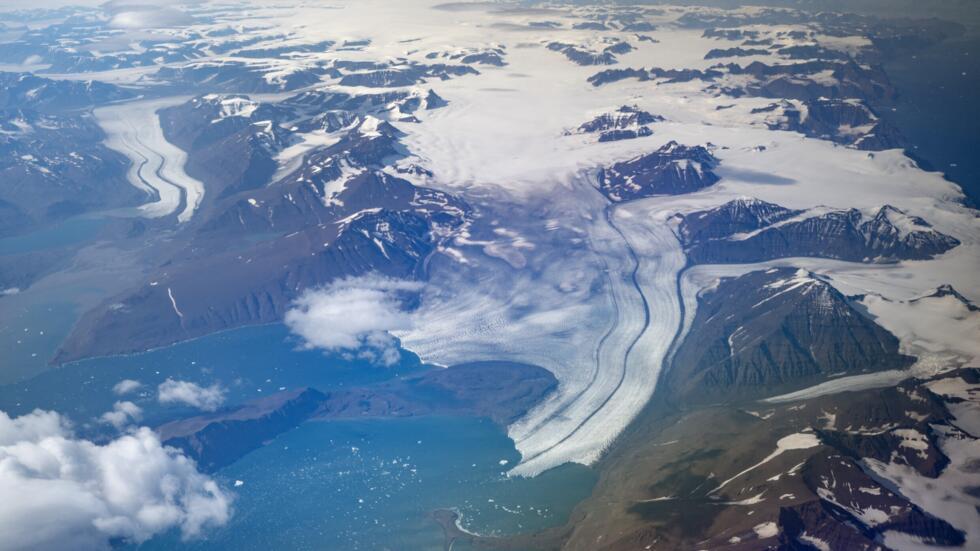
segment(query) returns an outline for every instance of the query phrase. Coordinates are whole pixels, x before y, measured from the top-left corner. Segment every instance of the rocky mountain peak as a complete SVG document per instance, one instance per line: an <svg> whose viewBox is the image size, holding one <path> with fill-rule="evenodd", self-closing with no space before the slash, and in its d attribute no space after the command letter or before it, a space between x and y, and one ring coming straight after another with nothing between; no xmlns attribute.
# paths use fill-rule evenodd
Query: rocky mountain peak
<svg viewBox="0 0 980 551"><path fill-rule="evenodd" d="M694 192L714 184L720 179L712 170L718 165L718 161L704 146L684 146L675 141L671 141L651 153L601 169L598 174L599 190L613 202L619 202L657 195L672 195Z"/></svg>
<svg viewBox="0 0 980 551"><path fill-rule="evenodd" d="M692 260L701 263L729 263L756 262L778 258L798 256L822 257L865 262L892 262L905 259L926 259L945 252L959 245L959 240L937 231L925 220L889 205L867 211L857 209L839 210L818 207L807 211L786 209L774 204L744 200L736 200L716 208L683 215L677 231Z"/></svg>
<svg viewBox="0 0 980 551"><path fill-rule="evenodd" d="M959 292L951 284L942 284L933 291L922 296L914 299L910 302L916 302L932 298L944 298L949 297L963 304L969 311L974 312L980 311L980 306L978 306Z"/></svg>
<svg viewBox="0 0 980 551"><path fill-rule="evenodd" d="M804 269L774 268L722 280L715 289L701 295L689 335L679 349L665 377L670 388L689 401L727 401L757 398L814 384L832 375L899 368L909 365L911 359L899 353L897 339L853 307L844 296L825 280Z"/></svg>

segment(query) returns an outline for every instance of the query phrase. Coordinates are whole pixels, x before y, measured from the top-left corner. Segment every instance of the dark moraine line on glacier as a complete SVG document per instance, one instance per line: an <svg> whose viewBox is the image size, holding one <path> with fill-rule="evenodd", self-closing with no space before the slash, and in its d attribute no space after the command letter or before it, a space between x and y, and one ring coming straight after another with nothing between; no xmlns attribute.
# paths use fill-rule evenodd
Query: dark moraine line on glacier
<svg viewBox="0 0 980 551"><path fill-rule="evenodd" d="M586 394L597 379L600 367L601 352L609 337L614 334L620 324L620 305L615 293L609 293L612 300L613 316L606 331L600 339L593 351L593 366L588 383L583 385L581 389L553 412L539 422L516 442L518 443L526 441L538 433L544 428L549 426L550 422L562 416L567 410L573 406ZM588 241L590 250L594 251L601 265L602 271L611 286L610 266L605 256L594 245L594 240L590 237ZM608 204L608 200L600 194L595 186L586 183L582 185L584 189L595 194ZM566 440L568 437L546 449L521 459L528 460L540 456Z"/></svg>
<svg viewBox="0 0 980 551"><path fill-rule="evenodd" d="M616 330L620 324L619 310L621 309L614 293L610 293L613 306L613 319L608 328L599 341L593 353L594 361L589 381L570 399L536 425L534 429L530 430L520 441L524 441L537 433L555 419L561 416L583 396L595 382L599 372L601 351L607 340ZM607 280L611 280L609 273L609 265L604 256L597 253L598 257ZM567 436L551 447L525 459L535 458L567 440ZM591 247L592 240L588 239ZM574 433L576 427L570 435Z"/></svg>
<svg viewBox="0 0 980 551"><path fill-rule="evenodd" d="M665 376L665 374L669 369L678 348L686 337L686 333L685 328L688 314L686 310L682 286L682 279L687 270L694 265L687 259L685 265L678 273L675 280L676 295L678 299L679 311L679 323L663 361L662 365L654 391L659 387L659 383Z"/></svg>
<svg viewBox="0 0 980 551"><path fill-rule="evenodd" d="M143 175L143 171L149 163L150 159L142 153L134 150L134 154L137 155L142 159L136 169L136 175L147 188L146 193L151 198L160 199L159 191L149 183ZM136 207L138 210L139 206Z"/></svg>
<svg viewBox="0 0 980 551"><path fill-rule="evenodd" d="M178 190L179 200L177 205L171 215L178 215L186 209L187 201L187 191L184 187L179 185L162 175L167 165L167 157L149 147L136 135L134 139L135 142L149 151L153 151L160 158L160 163L158 167L153 170L154 175L161 181L166 183L174 187ZM160 198L160 191L150 185L142 175L142 171L149 162L148 158L139 168L137 172L139 178L156 192L158 201ZM140 152L135 152L145 159L146 159Z"/></svg>
<svg viewBox="0 0 980 551"><path fill-rule="evenodd" d="M604 211L605 218L610 227L621 237L626 246L633 264L633 268L630 275L631 281L643 304L644 316L644 322L642 327L634 337L623 356L619 380L616 385L598 407L594 410L560 440L551 446L529 457L522 458L522 462L530 461L559 446L571 438L597 414L601 411L618 392L625 381L630 355L636 345L648 329L651 316L648 302L639 283L638 274L640 267L640 260L626 236L613 222L611 214L615 209L615 205L609 205ZM613 328L605 335L600 343L600 348L606 337L612 334ZM571 400L562 409L569 407L575 400ZM617 326L619 317L617 304ZM550 420L555 416L549 416Z"/></svg>

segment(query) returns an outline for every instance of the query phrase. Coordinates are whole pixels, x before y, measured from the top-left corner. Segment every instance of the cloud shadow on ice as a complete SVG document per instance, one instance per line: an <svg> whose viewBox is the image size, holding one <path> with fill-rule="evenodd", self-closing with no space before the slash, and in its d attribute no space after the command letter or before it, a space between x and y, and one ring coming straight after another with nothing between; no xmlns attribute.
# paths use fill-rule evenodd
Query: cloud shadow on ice
<svg viewBox="0 0 980 551"><path fill-rule="evenodd" d="M728 167L719 167L716 172L724 179L736 180L741 182L750 183L772 185L787 185L797 183L797 180L779 176L773 174L747 169L740 169Z"/></svg>

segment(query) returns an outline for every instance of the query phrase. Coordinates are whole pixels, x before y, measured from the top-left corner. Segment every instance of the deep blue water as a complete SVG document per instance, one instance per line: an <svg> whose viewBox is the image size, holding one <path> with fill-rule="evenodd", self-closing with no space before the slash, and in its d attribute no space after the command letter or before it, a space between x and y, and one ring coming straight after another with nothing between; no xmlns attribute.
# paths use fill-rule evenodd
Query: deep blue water
<svg viewBox="0 0 980 551"><path fill-rule="evenodd" d="M980 205L980 97L977 92L980 88L980 31L972 29L963 36L951 39L917 53L896 58L886 63L885 67L900 95L893 112L886 111L881 114L898 127L913 144L912 153L961 186L973 205Z"/></svg>

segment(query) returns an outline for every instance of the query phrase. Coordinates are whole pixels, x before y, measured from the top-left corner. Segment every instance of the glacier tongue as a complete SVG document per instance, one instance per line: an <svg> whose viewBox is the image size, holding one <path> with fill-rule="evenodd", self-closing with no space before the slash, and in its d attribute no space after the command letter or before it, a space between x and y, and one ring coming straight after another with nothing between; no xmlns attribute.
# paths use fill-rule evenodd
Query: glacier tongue
<svg viewBox="0 0 980 551"><path fill-rule="evenodd" d="M188 175L184 170L187 154L165 139L157 112L162 108L183 103L187 98L180 97L125 103L95 110L94 115L107 135L106 145L128 157L132 164L127 177L134 186L156 196L156 200L147 203L139 207L140 214L149 218L163 217L177 212L178 223L187 222L192 218L204 195L204 184Z"/></svg>
<svg viewBox="0 0 980 551"><path fill-rule="evenodd" d="M510 473L529 477L566 462L591 464L642 409L653 393L664 357L680 325L681 311L677 288L677 275L686 262L679 243L658 209L638 204L611 206L598 194L591 179L583 175L551 198L552 205L545 219L561 221L558 233L570 232L581 246L574 252L560 250L569 243L561 239L547 244L537 239L534 250L525 250L531 270L542 267L539 277L479 260L464 270L434 270L430 289L424 293L416 330L399 335L404 346L420 355L426 361L447 365L467 359L503 359L540 365L555 372L562 384L557 392L508 429L524 459Z"/></svg>

